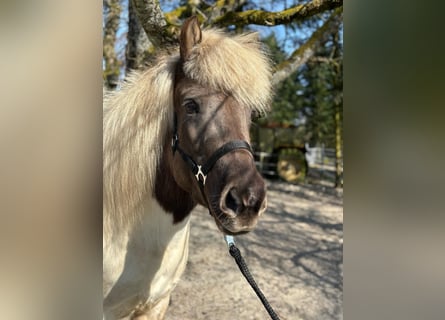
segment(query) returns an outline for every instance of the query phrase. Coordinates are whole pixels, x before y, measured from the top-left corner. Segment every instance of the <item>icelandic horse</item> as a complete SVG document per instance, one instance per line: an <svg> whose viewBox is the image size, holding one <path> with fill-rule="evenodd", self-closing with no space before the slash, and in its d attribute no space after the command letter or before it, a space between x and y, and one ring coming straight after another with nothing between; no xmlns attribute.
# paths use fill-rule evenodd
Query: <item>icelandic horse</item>
<svg viewBox="0 0 445 320"><path fill-rule="evenodd" d="M104 94L103 142L103 299L104 319L163 319L169 303L170 295L184 270L187 263L190 213L197 204L207 207L221 233L232 235L241 234L252 230L266 207L266 189L264 181L256 169L249 143L249 130L252 112L265 112L269 108L271 96L271 70L270 61L255 33L230 36L217 29L201 30L196 17L185 20L180 32L178 53L160 56L155 64L145 71L137 72L129 76L118 91Z"/></svg>

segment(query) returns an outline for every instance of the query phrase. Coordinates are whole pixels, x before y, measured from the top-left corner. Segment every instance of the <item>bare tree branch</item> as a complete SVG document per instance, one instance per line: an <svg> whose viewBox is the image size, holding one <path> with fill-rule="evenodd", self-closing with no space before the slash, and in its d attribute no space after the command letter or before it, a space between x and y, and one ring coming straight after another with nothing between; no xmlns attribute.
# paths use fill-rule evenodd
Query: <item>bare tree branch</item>
<svg viewBox="0 0 445 320"><path fill-rule="evenodd" d="M177 44L176 36L169 26L159 5L159 0L131 0L136 11L141 25L148 37L148 38L153 45L158 48L168 48Z"/></svg>
<svg viewBox="0 0 445 320"><path fill-rule="evenodd" d="M318 62L322 63L333 64L334 66L338 66L341 59L341 57L334 58L330 58L317 56L312 56L309 60L309 62Z"/></svg>
<svg viewBox="0 0 445 320"><path fill-rule="evenodd" d="M342 8L338 8L337 7L326 22L318 29L311 36L305 43L292 53L292 55L285 61L278 65L272 79L272 84L275 86L285 79L308 61L313 56L316 49L319 45L326 41L329 36L338 29L342 21Z"/></svg>
<svg viewBox="0 0 445 320"><path fill-rule="evenodd" d="M233 12L240 11L241 7L246 4L247 0L217 0L212 6L205 11L209 20L205 21L206 25L213 25L217 19L222 16L228 12Z"/></svg>
<svg viewBox="0 0 445 320"><path fill-rule="evenodd" d="M221 16L214 18L213 24L221 26L234 25L257 24L268 25L285 24L296 21L305 19L316 14L335 8L332 14L326 22L311 36L307 42L300 47L291 55L289 59L278 65L272 80L273 85L277 85L309 60L313 56L316 49L320 44L326 41L327 37L335 31L339 26L342 20L342 8L343 0L311 0L313 1L279 12L269 12L257 10L252 10L241 12L235 12L229 11ZM177 23L180 17L190 10L190 4L180 7L169 13L164 14L159 5L159 0L131 0L138 15L139 20L149 39L155 48L168 48L177 45L177 38L176 31L179 29ZM244 4L244 0L218 0L214 5L205 9L203 13L209 15L209 20L215 16L210 12L215 9L219 13L224 13L227 8L238 8Z"/></svg>
<svg viewBox="0 0 445 320"><path fill-rule="evenodd" d="M273 12L258 10L249 10L242 12L236 12L230 11L214 20L214 24L220 26L227 26L231 25L240 26L251 24L260 25L271 26L275 25L286 24L297 21L301 21L322 12L340 7L343 5L343 0L313 0L307 3L298 5L294 7L278 12Z"/></svg>
<svg viewBox="0 0 445 320"><path fill-rule="evenodd" d="M193 15L196 15L200 23L206 26L211 26L214 20L228 12L233 11L239 11L242 6L246 4L247 0L217 0L213 5L209 5L207 2L200 0L188 0L188 1L169 12L165 13L165 18L167 23L178 28L181 26L182 20Z"/></svg>
<svg viewBox="0 0 445 320"><path fill-rule="evenodd" d="M159 4L159 0L130 0L133 4L141 25L148 37L148 38L155 48L168 48L177 44L177 36L183 20L189 16L196 15L201 23L208 25L212 25L217 16L241 8L248 0L218 0L211 6L204 1L200 0L189 0L183 5L176 8L170 12L164 14L161 9Z"/></svg>

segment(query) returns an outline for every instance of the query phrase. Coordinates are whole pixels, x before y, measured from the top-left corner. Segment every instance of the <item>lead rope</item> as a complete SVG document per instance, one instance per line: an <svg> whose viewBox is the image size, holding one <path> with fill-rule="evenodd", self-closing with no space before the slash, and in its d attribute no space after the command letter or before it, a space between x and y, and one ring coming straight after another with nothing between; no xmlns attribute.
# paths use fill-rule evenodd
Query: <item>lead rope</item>
<svg viewBox="0 0 445 320"><path fill-rule="evenodd" d="M241 272L248 282L262 303L272 320L280 320L280 319L273 309L264 295L258 286L250 272L245 261L242 256L240 251L235 245L234 238L226 234L224 237L229 249L229 254L233 257L239 268Z"/></svg>
<svg viewBox="0 0 445 320"><path fill-rule="evenodd" d="M240 250L235 246L234 237L229 235L223 235L228 247L230 255L233 257L241 272L248 282L262 303L272 320L280 320L280 319L258 286L250 272L246 263L241 254ZM204 185L201 180L198 180L198 184L203 197L208 206L208 202L204 192ZM209 214L211 214L210 209L209 210Z"/></svg>

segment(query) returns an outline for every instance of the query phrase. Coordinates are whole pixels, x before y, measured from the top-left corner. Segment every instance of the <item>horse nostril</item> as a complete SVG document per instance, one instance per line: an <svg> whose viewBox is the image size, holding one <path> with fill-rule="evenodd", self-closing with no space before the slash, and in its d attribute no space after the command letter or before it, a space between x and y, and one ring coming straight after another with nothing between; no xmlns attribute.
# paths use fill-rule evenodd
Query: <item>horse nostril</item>
<svg viewBox="0 0 445 320"><path fill-rule="evenodd" d="M258 202L256 197L254 195L250 194L249 194L247 198L245 198L243 202L244 202L245 206L250 208L254 208L256 207Z"/></svg>
<svg viewBox="0 0 445 320"><path fill-rule="evenodd" d="M237 189L233 188L227 193L225 201L226 207L236 213L240 205L240 201L237 194L236 195L236 190Z"/></svg>

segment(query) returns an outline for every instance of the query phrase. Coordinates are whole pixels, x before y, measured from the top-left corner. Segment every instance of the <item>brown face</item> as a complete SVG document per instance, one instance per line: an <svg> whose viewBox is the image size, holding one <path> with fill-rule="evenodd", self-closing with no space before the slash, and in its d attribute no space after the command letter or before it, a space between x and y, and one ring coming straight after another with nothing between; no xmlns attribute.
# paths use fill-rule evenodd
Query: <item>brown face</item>
<svg viewBox="0 0 445 320"><path fill-rule="evenodd" d="M185 190L190 192L194 200L205 206L209 205L209 209L220 230L227 234L235 234L250 231L255 227L259 216L266 209L266 190L264 181L256 169L252 154L245 149L237 149L225 155L217 161L207 177L204 189L206 200L202 195L197 180L179 154L175 156L173 162L173 172L176 182ZM175 94L175 111L177 119L177 129L180 147L199 164L204 164L218 148L228 142L236 140L243 140L249 142L250 111L240 105L230 96L206 88L180 74L176 79Z"/></svg>
<svg viewBox="0 0 445 320"><path fill-rule="evenodd" d="M189 59L195 45L200 43L202 35L196 18L186 20L181 30L180 39L180 60L176 70L174 97L175 112L177 121L177 132L181 149L191 157L198 164L202 165L222 146L230 141L239 140L250 142L249 133L251 110L237 102L232 96L201 85L195 81L186 77L183 71L183 63ZM259 217L266 209L266 189L264 181L256 169L252 154L244 149L236 149L222 156L215 164L208 174L202 194L198 183L190 168L176 151L171 164L171 170L178 185L184 190L189 192L194 201L208 207L219 229L226 234L237 234L251 231L256 225Z"/></svg>

